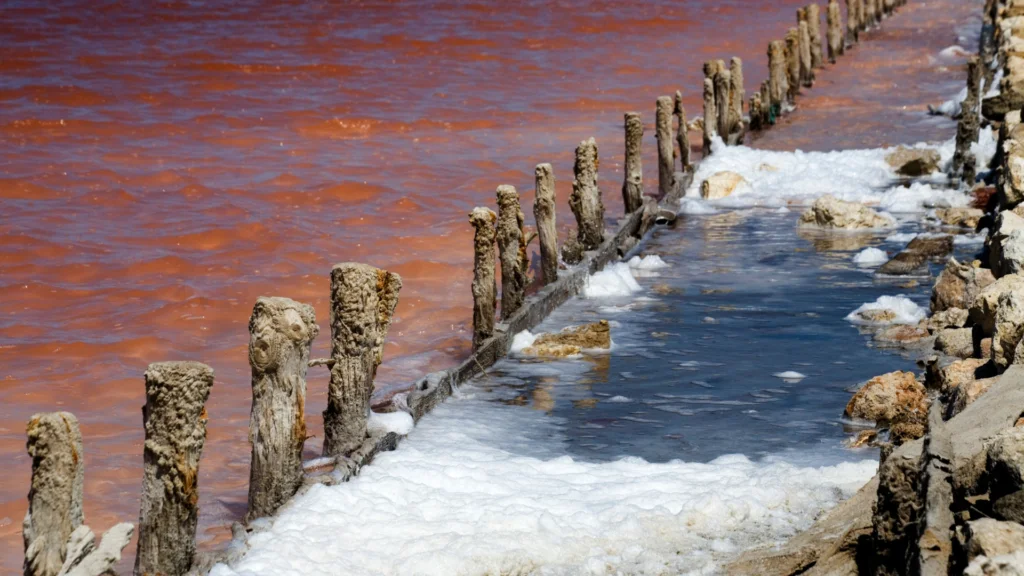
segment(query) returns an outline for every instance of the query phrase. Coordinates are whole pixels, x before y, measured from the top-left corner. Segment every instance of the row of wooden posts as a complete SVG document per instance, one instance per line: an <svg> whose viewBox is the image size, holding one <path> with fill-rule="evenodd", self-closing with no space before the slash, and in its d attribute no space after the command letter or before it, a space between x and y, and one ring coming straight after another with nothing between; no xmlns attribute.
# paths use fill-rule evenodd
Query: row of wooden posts
<svg viewBox="0 0 1024 576"><path fill-rule="evenodd" d="M332 268L330 290L331 358L310 359L311 346L319 331L313 307L284 297L260 297L249 321L252 406L250 421L251 461L247 521L274 513L298 491L304 480L302 453L306 435L305 414L307 368L322 365L330 370L327 408L324 412L324 456L340 462L366 442L373 382L403 283L399 275L364 264L344 263ZM198 471L206 434L207 415L205 405L214 381L214 370L203 363L182 361L151 364L145 372L144 473L135 574L183 575L193 567L198 509ZM24 531L26 576L97 576L114 567L132 534L132 524L118 524L96 545L82 513L84 462L79 421L68 412L33 415L27 428L32 474ZM704 154L710 154L712 139L720 134L727 143L741 142L746 129L758 130L774 123L802 86L810 86L823 59L818 5L798 10L799 27L790 30L785 43L776 40L769 45L769 78L750 100L749 117L745 117L742 62L734 57L727 68L721 60L704 64ZM528 244L519 194L511 185L496 188L497 212L480 206L468 215L474 229L473 342L476 348L494 335L498 309L496 267L501 268L500 319L507 320L523 306L528 282ZM570 207L578 226L558 252L554 174L551 163L535 166L535 215L543 286L557 280L561 261L572 266L605 242L605 210L598 182L598 145L592 137L576 147ZM659 196L681 195L679 173L692 171L687 120L680 91L674 97L662 96L656 100L655 120L659 165ZM622 195L626 214L658 207L654 199L644 196L641 144L644 128L640 113L625 113L625 156ZM847 43L857 42L859 33L904 0L848 0ZM833 62L845 49L837 0L828 1L828 59Z"/></svg>

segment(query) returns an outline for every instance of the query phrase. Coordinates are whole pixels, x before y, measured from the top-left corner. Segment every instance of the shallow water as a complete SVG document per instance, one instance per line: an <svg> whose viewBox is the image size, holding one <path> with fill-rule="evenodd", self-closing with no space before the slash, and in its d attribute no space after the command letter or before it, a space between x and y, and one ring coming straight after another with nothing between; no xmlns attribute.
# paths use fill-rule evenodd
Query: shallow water
<svg viewBox="0 0 1024 576"><path fill-rule="evenodd" d="M494 3L351 2L335 5L251 1L216 7L184 2L125 4L62 0L48 3L9 2L0 7L0 40L4 45L0 98L0 459L8 473L0 487L0 571L14 573L21 564L20 528L31 464L24 449L24 424L35 411L70 410L79 417L85 439L87 520L98 529L137 517L141 470L142 373L149 362L187 358L211 363L218 377L208 407L211 420L200 475L200 545L210 548L244 512L248 473L249 378L246 322L258 295L282 295L313 304L320 313L321 334L327 335L327 271L336 261L366 261L401 273L406 283L379 376L382 391L398 389L425 372L450 366L469 354L471 235L464 216L475 204L492 204L494 187L510 181L521 189L530 215L533 165L546 160L555 164L563 225L573 146L592 135L601 144L601 176L610 213L618 213L623 111L640 109L648 123L644 150L650 188L656 164L651 111L655 97L681 88L691 117L699 111L700 62L711 57L743 56L749 90L764 78L766 43L784 34L801 0L757 1ZM957 30L976 16L979 2L914 2L839 66L820 73L819 87L801 99L801 119L820 109L829 121L780 126L758 142L769 148L826 148L947 138L951 122L922 118L923 103L944 100L962 84L961 59L939 59L935 51L957 42ZM317 414L325 405L326 373L310 372L307 414ZM916 90L895 90L864 78L890 78L898 71ZM321 436L320 418L309 418L309 434ZM313 355L326 355L327 337L320 336ZM828 113L846 93L839 119ZM316 455L320 440L312 438L306 451ZM881 86L882 100L863 97Z"/></svg>

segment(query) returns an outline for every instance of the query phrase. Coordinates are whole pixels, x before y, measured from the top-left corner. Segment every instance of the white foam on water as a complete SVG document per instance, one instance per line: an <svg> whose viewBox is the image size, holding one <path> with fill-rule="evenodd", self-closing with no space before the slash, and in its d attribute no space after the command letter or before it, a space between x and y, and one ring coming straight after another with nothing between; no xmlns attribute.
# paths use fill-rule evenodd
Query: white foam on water
<svg viewBox="0 0 1024 576"><path fill-rule="evenodd" d="M983 245L988 235L988 229L983 229L976 234L953 235L953 241L955 245L965 245L969 246L974 245Z"/></svg>
<svg viewBox="0 0 1024 576"><path fill-rule="evenodd" d="M627 403L632 402L632 399L620 395L616 395L604 401L611 403Z"/></svg>
<svg viewBox="0 0 1024 576"><path fill-rule="evenodd" d="M786 380L798 380L806 378L806 375L799 372L793 371L786 371L782 372L773 374L774 377Z"/></svg>
<svg viewBox="0 0 1024 576"><path fill-rule="evenodd" d="M656 270L670 267L670 266L657 255L648 255L641 258L640 256L635 256L629 260L628 264L631 269L650 270Z"/></svg>
<svg viewBox="0 0 1024 576"><path fill-rule="evenodd" d="M905 296L881 296L874 302L864 304L846 316L846 320L854 324L869 325L916 324L926 317L925 310ZM895 316L891 321L872 321L861 314L864 312L886 310L894 312Z"/></svg>
<svg viewBox="0 0 1024 576"><path fill-rule="evenodd" d="M853 257L853 263L857 265L866 267L877 266L886 263L889 259L889 255L884 251L873 247L869 247L864 249Z"/></svg>
<svg viewBox="0 0 1024 576"><path fill-rule="evenodd" d="M511 347L511 352L516 353L522 352L526 348L532 346L538 337L528 330L524 330L514 335Z"/></svg>
<svg viewBox="0 0 1024 576"><path fill-rule="evenodd" d="M708 463L674 462L654 464L633 457L605 463L586 463L552 451L559 443L547 427L552 419L534 411L481 401L450 401L425 418L398 451L383 453L352 482L335 486L316 485L282 509L266 531L249 536L250 550L232 568L220 563L211 572L211 576L360 575L482 576L492 574L588 575L709 573L741 549L754 545L778 543L806 527L819 515L861 487L876 472L875 460L824 467L799 467L774 457L756 463L743 456L725 456Z"/></svg>
<svg viewBox="0 0 1024 576"><path fill-rule="evenodd" d="M680 201L680 213L687 215L705 215L718 213L719 211L707 202L699 198L684 197Z"/></svg>
<svg viewBox="0 0 1024 576"><path fill-rule="evenodd" d="M888 243L908 243L917 237L919 235L916 233L894 233L886 237L884 241Z"/></svg>
<svg viewBox="0 0 1024 576"><path fill-rule="evenodd" d="M367 426L368 429L371 434L377 434L393 432L400 435L407 435L414 429L414 421L411 415L407 412L401 411L386 413L380 413L371 411Z"/></svg>
<svg viewBox="0 0 1024 576"><path fill-rule="evenodd" d="M598 298L622 296L629 296L642 290L630 270L628 265L620 262L609 265L604 269L590 276L587 281L582 294L587 298Z"/></svg>

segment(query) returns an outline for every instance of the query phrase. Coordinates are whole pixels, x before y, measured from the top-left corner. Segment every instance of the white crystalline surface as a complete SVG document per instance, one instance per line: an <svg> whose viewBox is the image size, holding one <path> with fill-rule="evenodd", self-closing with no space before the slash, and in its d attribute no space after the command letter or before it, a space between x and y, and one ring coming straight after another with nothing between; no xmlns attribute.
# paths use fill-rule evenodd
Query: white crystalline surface
<svg viewBox="0 0 1024 576"><path fill-rule="evenodd" d="M803 379L807 376L799 372L793 371L786 371L782 372L773 374L773 376L781 379L792 380Z"/></svg>
<svg viewBox="0 0 1024 576"><path fill-rule="evenodd" d="M622 296L629 296L642 290L631 271L629 265L620 262L610 265L589 277L583 291L583 295L587 298L596 298Z"/></svg>
<svg viewBox="0 0 1024 576"><path fill-rule="evenodd" d="M875 302L863 304L845 318L853 324L870 324L874 325L885 324L916 324L925 318L926 314L923 308L905 296L881 296ZM890 322L872 322L865 319L860 313L874 310L889 310L895 313L895 318Z"/></svg>
<svg viewBox="0 0 1024 576"><path fill-rule="evenodd" d="M861 266L874 266L883 264L887 262L889 258L886 252L877 248L870 247L864 249L853 257L854 264Z"/></svg>
<svg viewBox="0 0 1024 576"><path fill-rule="evenodd" d="M235 566L217 565L211 576L274 575L402 575L447 576L504 574L579 575L707 573L742 547L784 540L865 483L876 470L873 460L820 468L801 468L776 460L754 462L742 456L725 456L708 463L673 462L654 465L633 457L605 463L580 462L561 454L542 414L467 398L447 403L425 418L398 451L382 454L352 482L332 487L317 485L284 509L268 530L250 537L251 550Z"/></svg>
<svg viewBox="0 0 1024 576"><path fill-rule="evenodd" d="M533 345L537 338L538 337L528 330L523 330L513 336L513 340L511 346L511 352L516 353L520 352Z"/></svg>

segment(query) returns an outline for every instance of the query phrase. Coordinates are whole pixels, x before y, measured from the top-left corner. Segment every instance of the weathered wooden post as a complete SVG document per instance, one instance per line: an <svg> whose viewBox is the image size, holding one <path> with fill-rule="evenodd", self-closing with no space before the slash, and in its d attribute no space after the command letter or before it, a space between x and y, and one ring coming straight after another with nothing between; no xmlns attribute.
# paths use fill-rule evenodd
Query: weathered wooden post
<svg viewBox="0 0 1024 576"><path fill-rule="evenodd" d="M867 12L867 0L856 0L856 4L858 12L858 24L861 31L867 31L870 25Z"/></svg>
<svg viewBox="0 0 1024 576"><path fill-rule="evenodd" d="M769 107L770 123L773 124L781 114L783 102L787 97L789 91L788 78L788 65L784 41L772 41L769 45L768 53L769 61L769 81L770 99L768 103Z"/></svg>
<svg viewBox="0 0 1024 576"><path fill-rule="evenodd" d="M305 414L306 380L311 344L319 332L312 306L281 297L261 297L256 301L249 323L249 361L251 368L252 403L249 434L251 455L247 521L272 514L299 490L303 476L302 453L306 435Z"/></svg>
<svg viewBox="0 0 1024 576"><path fill-rule="evenodd" d="M580 143L575 152L573 191L570 196L569 203L578 224L577 240L584 251L597 249L604 240L604 209L601 192L598 183L598 148L594 137Z"/></svg>
<svg viewBox="0 0 1024 576"><path fill-rule="evenodd" d="M860 32L858 0L846 0L847 16L847 33L846 42L851 46L855 45L859 40L859 30Z"/></svg>
<svg viewBox="0 0 1024 576"><path fill-rule="evenodd" d="M501 318L507 320L522 307L527 280L528 260L526 246L526 237L523 229L524 217L521 207L519 195L512 185L500 185L496 192L498 211L497 229L496 236L502 273Z"/></svg>
<svg viewBox="0 0 1024 576"><path fill-rule="evenodd" d="M134 571L136 575L157 574L171 576L183 575L191 569L196 549L195 536L198 514L198 484L199 464L206 437L207 415L205 405L214 381L214 370L205 364L179 361L150 364L145 374L146 403L142 409L145 434L144 451L144 473L137 554Z"/></svg>
<svg viewBox="0 0 1024 576"><path fill-rule="evenodd" d="M495 313L497 306L496 297L497 291L495 275L495 259L494 248L496 233L495 224L498 216L488 208L477 207L469 215L470 224L475 228L474 241L474 276L471 287L474 301L473 327L474 325L473 346L476 349L494 335Z"/></svg>
<svg viewBox="0 0 1024 576"><path fill-rule="evenodd" d="M705 158L711 155L712 143L713 138L716 134L717 120L717 115L715 99L715 91L713 79L705 77L704 81L703 92L703 144L702 153Z"/></svg>
<svg viewBox="0 0 1024 576"><path fill-rule="evenodd" d="M956 145L950 169L950 177L957 178L965 164L965 156L969 154L972 144L978 141L980 133L979 103L981 78L981 61L977 55L969 59L968 66L967 95L961 106L961 114L958 122L956 138Z"/></svg>
<svg viewBox="0 0 1024 576"><path fill-rule="evenodd" d="M323 414L324 424L323 456L344 456L358 448L367 437L367 427L374 376L382 358L384 342L394 314L402 284L400 276L365 264L343 263L333 266L331 273L331 310L330 314L332 345L331 356L332 361L327 407Z"/></svg>
<svg viewBox="0 0 1024 576"><path fill-rule="evenodd" d="M556 202L553 169L550 163L537 164L535 171L535 191L534 212L540 247L541 266L544 285L557 281L558 271L557 237L556 218Z"/></svg>
<svg viewBox="0 0 1024 576"><path fill-rule="evenodd" d="M686 173L692 169L690 158L689 130L687 120L687 116L683 104L681 91L676 90L674 100L674 114L676 118L677 127L676 138L676 145L681 164L681 170Z"/></svg>
<svg viewBox="0 0 1024 576"><path fill-rule="evenodd" d="M625 135L625 159L624 170L625 174L622 193L626 213L631 213L640 208L642 204L643 185L641 147L643 132L643 125L639 112L627 112L624 117ZM658 135L660 139L660 124Z"/></svg>
<svg viewBox="0 0 1024 576"><path fill-rule="evenodd" d="M731 73L727 70L720 70L715 77L715 82L714 86L715 90L717 118L717 131L727 145L730 132L730 97L729 90L731 83Z"/></svg>
<svg viewBox="0 0 1024 576"><path fill-rule="evenodd" d="M775 122L776 119L772 109L771 84L770 80L765 80L761 85L760 91L761 111L761 128L763 129L768 127Z"/></svg>
<svg viewBox="0 0 1024 576"><path fill-rule="evenodd" d="M751 98L749 105L750 123L750 129L756 131L761 130L763 126L762 121L763 112L762 111L761 96L759 92L755 92Z"/></svg>
<svg viewBox="0 0 1024 576"><path fill-rule="evenodd" d="M674 184L674 142L672 133L673 101L670 96L659 96L656 101L656 137L658 152L659 180L659 194L663 197L672 191Z"/></svg>
<svg viewBox="0 0 1024 576"><path fill-rule="evenodd" d="M845 54L845 45L842 35L842 26L841 11L837 0L829 0L827 12L827 28L828 50L828 58L830 63L835 64L839 55Z"/></svg>
<svg viewBox="0 0 1024 576"><path fill-rule="evenodd" d="M729 124L730 134L742 131L743 115L743 105L746 95L744 84L743 69L743 64L741 59L737 57L733 57L730 61L730 90Z"/></svg>
<svg viewBox="0 0 1024 576"><path fill-rule="evenodd" d="M795 104L796 100L801 84L800 36L799 28L794 27L789 29L786 36L786 45L787 81L789 86L788 99L791 104Z"/></svg>
<svg viewBox="0 0 1024 576"><path fill-rule="evenodd" d="M799 49L800 71L801 85L809 88L813 86L815 79L815 72L812 66L809 29L808 24L806 20L801 20L798 25L799 41L798 45Z"/></svg>
<svg viewBox="0 0 1024 576"><path fill-rule="evenodd" d="M27 511L23 524L23 538L25 547L24 576L57 576L66 557L70 535L84 522L83 498L84 465L81 434L76 416L66 412L35 414L27 425L27 451L32 460L32 472Z"/></svg>
<svg viewBox="0 0 1024 576"><path fill-rule="evenodd" d="M810 45L812 65L812 69L818 69L822 68L824 64L822 42L821 29L820 25L821 21L821 17L820 8L817 3L812 3L805 8L805 15L808 27L810 38Z"/></svg>

